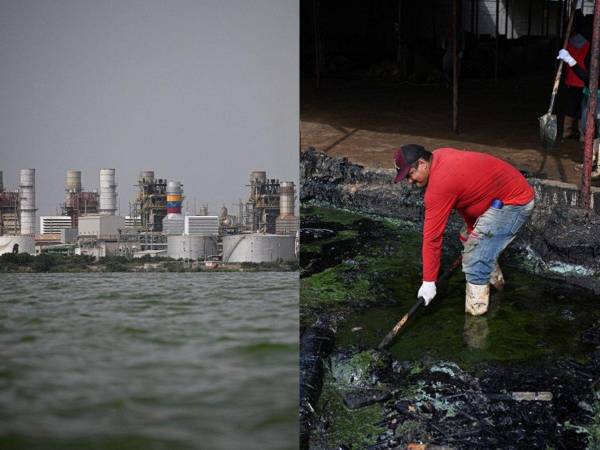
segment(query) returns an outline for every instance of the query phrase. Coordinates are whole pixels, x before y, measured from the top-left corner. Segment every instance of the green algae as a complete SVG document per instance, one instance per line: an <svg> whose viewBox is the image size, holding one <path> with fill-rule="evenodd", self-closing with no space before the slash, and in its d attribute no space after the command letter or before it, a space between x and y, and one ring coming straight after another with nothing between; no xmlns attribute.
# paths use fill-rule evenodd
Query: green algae
<svg viewBox="0 0 600 450"><path fill-rule="evenodd" d="M333 261L323 270L301 279L300 299L301 311L301 323L308 326L320 312L330 313L349 310L389 302L396 290L404 290L415 285L420 276L420 267L413 262L421 256L418 246L418 235L413 231L407 229L405 224L391 219L373 217L352 212L327 208L308 207L302 209L303 217L315 217L326 226L334 223L337 229L336 236L301 244L301 258L322 258L326 260L331 252L344 252L344 257L339 261ZM336 255L330 255L333 260Z"/></svg>
<svg viewBox="0 0 600 450"><path fill-rule="evenodd" d="M373 351L357 353L348 359L342 359L331 361L331 369L327 371L324 380L323 389L317 407L317 414L322 418L327 418L328 426L326 433L321 433L313 439L313 443L319 448L337 448L344 443L352 443L352 448L364 448L375 443L378 436L386 430L380 423L383 413L383 406L379 404L374 404L355 410L351 410L345 406L343 399L345 394L358 386L366 386L369 382L371 372L383 364L380 355Z"/></svg>
<svg viewBox="0 0 600 450"><path fill-rule="evenodd" d="M363 386L369 384L371 379L371 375L377 370L381 370L386 367L386 363L382 355L374 350L368 350L354 354L348 359L332 359L330 363L331 365L331 374L337 385L346 387L355 386Z"/></svg>
<svg viewBox="0 0 600 450"><path fill-rule="evenodd" d="M336 346L345 357L333 356L324 381L323 392L316 408L319 419L328 426L315 441L316 448L335 448L343 443L362 448L375 443L376 436L386 431L379 425L384 418L383 404L377 404L355 410L347 409L342 400L347 392L371 387L381 380L372 376L377 366L375 349L393 325L416 303L416 292L421 283L420 232L404 222L324 208L310 208L302 210L329 222L338 234L334 237L308 243L311 253L326 260L330 256L321 251L329 245L337 245L345 251L342 258L301 280L301 319L306 325L319 313L339 313ZM388 351L395 360L410 363L410 369L401 388L393 397L411 402L418 408L426 403L449 419L456 414L461 401L450 402L439 393L425 391L425 385L417 379L423 370L438 371L453 377L452 363L462 370L473 371L487 367L489 363L533 365L568 357L584 363L593 347L582 343L580 334L600 318L596 296L584 290L553 282L502 266L507 283L503 292L492 291L489 312L483 317L471 317L464 313L465 278L459 269L446 282L438 286L438 295L428 307L421 307L396 338ZM564 423L565 428L578 426L578 432L587 434L588 448L600 448L600 401L598 397L589 406L590 423L584 425ZM396 437L419 433L419 422L403 421L396 429ZM456 255L444 250L443 270ZM337 213L343 215L343 223L335 221ZM373 227L373 237L364 231L367 227ZM450 365L439 365L438 361L452 361ZM351 248L343 247L351 240ZM302 243L301 252L308 247Z"/></svg>

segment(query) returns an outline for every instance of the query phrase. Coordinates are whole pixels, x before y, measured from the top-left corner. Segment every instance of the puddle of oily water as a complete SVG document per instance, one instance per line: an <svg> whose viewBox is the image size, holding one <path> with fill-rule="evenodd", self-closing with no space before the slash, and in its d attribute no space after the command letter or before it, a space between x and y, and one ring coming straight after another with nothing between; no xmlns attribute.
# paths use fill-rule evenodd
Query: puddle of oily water
<svg viewBox="0 0 600 450"><path fill-rule="evenodd" d="M502 292L491 290L490 309L485 316L471 317L464 313L464 276L458 267L447 283L439 287L438 295L428 307L421 307L411 322L404 327L389 349L394 357L401 360L434 359L451 360L465 366L487 361L522 362L539 358L569 356L582 360L591 348L581 342L580 334L600 319L596 298L585 290L573 288L504 267L507 284ZM347 311L336 338L336 346L341 347L351 345L374 349L386 334L416 301L416 293L420 284L420 232L410 231L394 225L393 221L385 221L386 230L395 229L396 233L378 233L377 238L369 242L365 232L370 227L365 221L373 220L372 229L381 229L379 221L362 215L334 209L304 208L303 215L311 217L311 227L320 222L337 225L337 237L342 240L351 232L358 233L357 250L346 254L343 261L326 264L329 272L347 272L348 261L370 261L362 266L365 271L383 267L389 272L379 283L386 288L396 305L383 307L371 307L354 312ZM341 289L340 298L351 298L354 305L368 305L373 299L367 297L373 286L366 285L360 273L357 277L344 279L337 288ZM332 244L336 237L309 243L314 256L315 246ZM322 301L325 309L331 307L330 291L324 290ZM322 273L309 276L306 285L315 284ZM329 273L327 281L343 278ZM360 232L368 244L360 246ZM312 297L319 294L318 288L310 291ZM328 259L322 252L317 258ZM371 284L378 283L376 279L370 279ZM311 298L312 304L319 299Z"/></svg>

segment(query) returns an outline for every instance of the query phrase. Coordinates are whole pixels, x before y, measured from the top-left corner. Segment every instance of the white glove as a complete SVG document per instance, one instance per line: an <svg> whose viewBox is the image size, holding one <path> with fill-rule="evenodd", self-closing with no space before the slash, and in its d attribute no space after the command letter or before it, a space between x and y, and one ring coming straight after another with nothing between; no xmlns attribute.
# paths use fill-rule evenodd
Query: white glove
<svg viewBox="0 0 600 450"><path fill-rule="evenodd" d="M424 301L426 307L436 295L436 286L435 282L424 281L418 292L417 298L422 297Z"/></svg>
<svg viewBox="0 0 600 450"><path fill-rule="evenodd" d="M555 59L560 59L566 63L571 67L572 67L577 64L576 60L574 59L566 49L561 49L558 54L557 58Z"/></svg>

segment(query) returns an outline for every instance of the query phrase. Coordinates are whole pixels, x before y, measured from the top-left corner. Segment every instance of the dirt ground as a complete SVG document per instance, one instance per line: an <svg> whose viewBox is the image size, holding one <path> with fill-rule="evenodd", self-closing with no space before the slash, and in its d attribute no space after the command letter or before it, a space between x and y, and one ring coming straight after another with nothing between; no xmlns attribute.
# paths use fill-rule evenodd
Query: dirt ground
<svg viewBox="0 0 600 450"><path fill-rule="evenodd" d="M300 119L301 149L312 147L333 156L348 157L350 161L372 168L393 168L393 150L404 143L418 143L429 149L449 146L488 153L503 158L519 168L538 176L581 185L581 170L576 166L583 161L583 143L571 139L563 141L559 139L552 150L545 151L540 144L538 118L547 111L553 79L547 76L529 75L499 80L497 84L492 80L461 80L460 105L460 133L452 132L452 89L444 84L425 85L391 82L356 80L321 80L321 86L316 89L314 80L303 80L301 87L301 106ZM600 185L597 180L592 185Z"/></svg>

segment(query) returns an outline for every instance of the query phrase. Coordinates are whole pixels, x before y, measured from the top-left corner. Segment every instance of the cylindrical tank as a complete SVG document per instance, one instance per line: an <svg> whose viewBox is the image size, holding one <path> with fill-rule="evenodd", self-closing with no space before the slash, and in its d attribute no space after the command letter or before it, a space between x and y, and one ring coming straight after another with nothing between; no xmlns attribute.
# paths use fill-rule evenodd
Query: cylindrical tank
<svg viewBox="0 0 600 450"><path fill-rule="evenodd" d="M21 169L20 174L20 206L21 212L20 216L21 224L21 235L30 235L35 233L35 218L36 214L35 201L35 169Z"/></svg>
<svg viewBox="0 0 600 450"><path fill-rule="evenodd" d="M264 171L252 171L250 175L250 184L262 184L266 183L266 172Z"/></svg>
<svg viewBox="0 0 600 450"><path fill-rule="evenodd" d="M223 263L236 263L247 262L260 263L271 262L292 261L296 259L295 252L295 236L291 235L255 234L241 234L237 235L229 235L223 236Z"/></svg>
<svg viewBox="0 0 600 450"><path fill-rule="evenodd" d="M154 171L143 171L141 172L140 173L140 181L144 183L150 184L154 182Z"/></svg>
<svg viewBox="0 0 600 450"><path fill-rule="evenodd" d="M295 202L294 203L295 191L295 187L293 182L281 182L280 187L280 217L286 217L294 215Z"/></svg>
<svg viewBox="0 0 600 450"><path fill-rule="evenodd" d="M182 191L181 183L177 181L169 181L167 185L167 214L181 214L181 206L183 198Z"/></svg>
<svg viewBox="0 0 600 450"><path fill-rule="evenodd" d="M6 235L4 236L0 236L0 254L11 253L28 253L34 255L35 253L35 241L33 236L10 236Z"/></svg>
<svg viewBox="0 0 600 450"><path fill-rule="evenodd" d="M81 177L81 171L73 170L68 170L66 174L65 189L67 192L71 192L78 193L82 190Z"/></svg>
<svg viewBox="0 0 600 450"><path fill-rule="evenodd" d="M115 215L117 209L116 202L116 184L115 169L100 169L100 192L99 213L103 215Z"/></svg>
<svg viewBox="0 0 600 450"><path fill-rule="evenodd" d="M168 256L175 259L203 259L206 257L214 256L218 254L217 249L217 238L215 237L187 235L180 235L178 236L167 236L167 243L168 248L167 252Z"/></svg>

